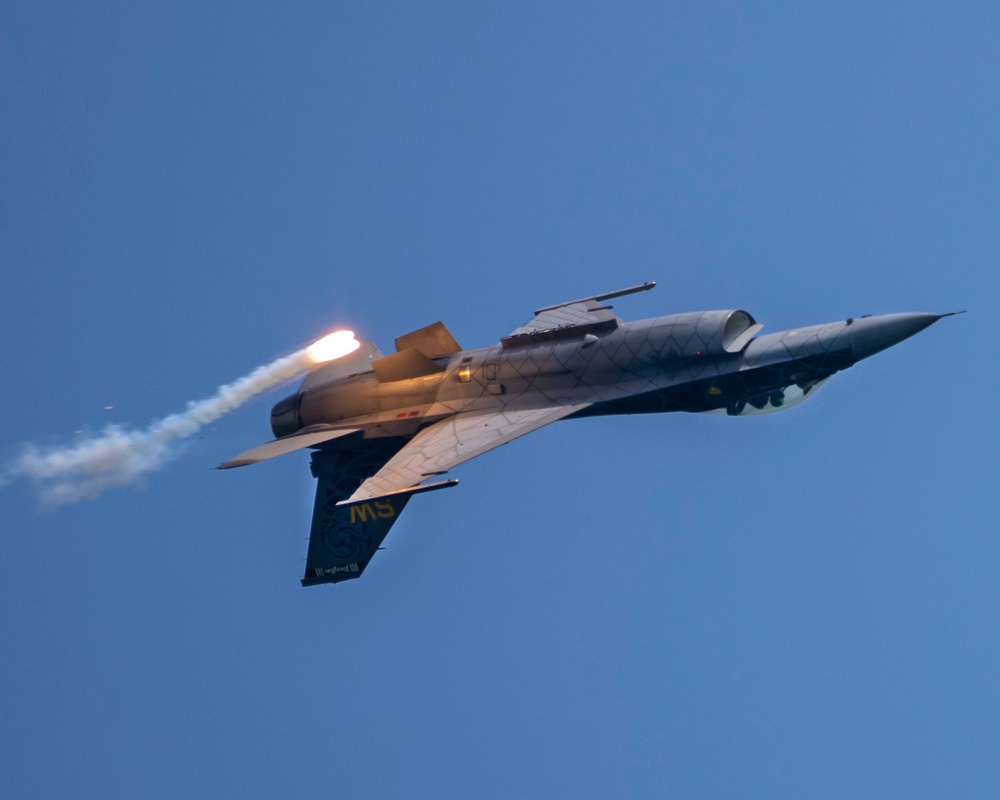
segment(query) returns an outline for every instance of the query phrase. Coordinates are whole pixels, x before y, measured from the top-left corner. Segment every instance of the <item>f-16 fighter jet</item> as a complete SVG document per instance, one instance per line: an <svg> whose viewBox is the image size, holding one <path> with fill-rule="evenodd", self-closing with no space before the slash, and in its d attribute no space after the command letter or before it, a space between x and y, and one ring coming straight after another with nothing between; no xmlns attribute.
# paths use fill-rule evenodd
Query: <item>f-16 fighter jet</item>
<svg viewBox="0 0 1000 800"><path fill-rule="evenodd" d="M457 480L440 478L455 466L557 420L600 415L682 411L744 416L784 410L812 396L832 375L915 334L949 314L905 313L862 317L760 336L762 326L745 310L723 310L678 314L625 323L618 318L605 301L653 288L652 282L538 309L532 319L490 347L464 351L441 321L395 339L395 353L386 356L368 341L351 354L313 368L296 392L272 407L271 424L275 439L221 464L220 468L243 466L302 448L312 448L311 469L318 482L303 586L337 582L360 577L412 495L455 485Z"/></svg>

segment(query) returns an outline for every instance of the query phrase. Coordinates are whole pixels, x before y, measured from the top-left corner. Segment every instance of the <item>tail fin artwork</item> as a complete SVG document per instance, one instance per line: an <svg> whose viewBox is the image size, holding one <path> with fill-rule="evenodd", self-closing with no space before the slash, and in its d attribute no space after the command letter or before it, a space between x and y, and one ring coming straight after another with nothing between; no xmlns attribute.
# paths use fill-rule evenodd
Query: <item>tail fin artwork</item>
<svg viewBox="0 0 1000 800"><path fill-rule="evenodd" d="M409 488L382 496L352 501L347 499L360 484L363 473L375 470L358 463L356 458L344 459L344 454L319 451L313 454L311 468L318 481L305 573L301 581L303 586L338 582L359 577L380 546L410 498L415 494L456 485L458 481L452 480Z"/></svg>

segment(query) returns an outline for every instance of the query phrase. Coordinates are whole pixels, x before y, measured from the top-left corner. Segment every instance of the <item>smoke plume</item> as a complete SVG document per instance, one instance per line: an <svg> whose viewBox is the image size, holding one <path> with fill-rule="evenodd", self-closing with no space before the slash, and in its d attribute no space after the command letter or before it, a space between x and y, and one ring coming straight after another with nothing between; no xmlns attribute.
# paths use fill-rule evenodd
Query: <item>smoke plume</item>
<svg viewBox="0 0 1000 800"><path fill-rule="evenodd" d="M197 433L201 428L240 406L258 394L286 381L319 362L344 355L359 346L350 331L339 331L310 346L261 367L232 383L220 387L211 398L190 402L185 411L155 421L143 430L130 430L118 425L107 425L100 434L88 437L66 447L43 448L33 444L25 445L20 456L3 471L0 483L8 483L19 478L32 481L44 505L57 506L95 498L107 489L129 485L145 474L158 469L177 454L176 442Z"/></svg>

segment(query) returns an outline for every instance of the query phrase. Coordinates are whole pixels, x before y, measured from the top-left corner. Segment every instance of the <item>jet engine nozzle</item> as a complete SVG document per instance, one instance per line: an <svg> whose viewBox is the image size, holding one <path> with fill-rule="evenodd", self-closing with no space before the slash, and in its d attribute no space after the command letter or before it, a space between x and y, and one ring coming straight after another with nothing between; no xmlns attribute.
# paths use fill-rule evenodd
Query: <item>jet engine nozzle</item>
<svg viewBox="0 0 1000 800"><path fill-rule="evenodd" d="M853 320L850 324L850 348L855 359L861 360L884 350L922 331L946 315L928 313L913 312L864 317Z"/></svg>
<svg viewBox="0 0 1000 800"><path fill-rule="evenodd" d="M279 438L293 434L303 427L299 411L301 395L297 393L285 398L276 404L271 410L271 427L275 437Z"/></svg>

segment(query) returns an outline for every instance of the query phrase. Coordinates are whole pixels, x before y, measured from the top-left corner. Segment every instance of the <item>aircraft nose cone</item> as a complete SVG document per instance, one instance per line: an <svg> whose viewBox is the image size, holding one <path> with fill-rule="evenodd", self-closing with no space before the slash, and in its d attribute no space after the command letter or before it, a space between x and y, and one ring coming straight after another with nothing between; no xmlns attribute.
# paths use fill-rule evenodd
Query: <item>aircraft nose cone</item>
<svg viewBox="0 0 1000 800"><path fill-rule="evenodd" d="M861 360L890 347L922 331L944 316L930 313L899 313L856 319L853 323L850 339L852 353L857 360Z"/></svg>

